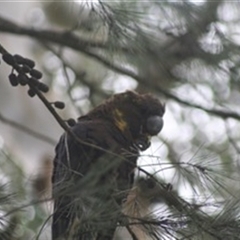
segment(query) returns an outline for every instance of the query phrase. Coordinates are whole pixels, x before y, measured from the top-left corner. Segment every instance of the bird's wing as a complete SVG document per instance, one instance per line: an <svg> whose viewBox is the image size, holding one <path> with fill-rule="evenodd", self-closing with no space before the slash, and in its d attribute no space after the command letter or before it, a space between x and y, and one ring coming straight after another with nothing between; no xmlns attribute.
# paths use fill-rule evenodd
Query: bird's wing
<svg viewBox="0 0 240 240"><path fill-rule="evenodd" d="M56 149L56 155L54 161L53 173L52 178L53 188L54 208L52 228L52 240L60 239L65 234L70 234L65 231L68 230L74 225L76 209L75 208L74 200L79 191L78 185L80 180L89 170L92 163L101 156L104 152L84 144L83 142L105 148L105 141L101 139L100 132L97 128L102 130L102 124L94 123L91 121L84 121L76 124L72 129L72 131L82 143L76 141L73 137L66 133L61 137Z"/></svg>
<svg viewBox="0 0 240 240"><path fill-rule="evenodd" d="M134 166L126 162L122 162L121 153L125 141L110 125L103 121L79 121L71 130L81 142L77 141L70 135L66 133L61 137L56 149L52 179L53 187L54 209L52 227L52 240L64 238L69 239L90 239L88 234L86 238L81 237L77 238L71 236L74 231L76 235L75 226L79 228L79 222L84 214L89 211L89 205L94 207L95 211L103 211L98 216L107 212L110 214L113 201L107 202L115 193L118 204L120 203L123 195L117 193L117 189L122 192L126 189L130 187L133 181L133 172ZM136 162L136 155L133 162ZM103 202L104 207L100 206ZM107 150L107 153L101 149ZM89 229L89 232L95 232ZM110 208L106 211L107 206ZM102 198L102 201L97 200ZM88 143L86 146L84 142ZM87 204L86 199L89 201Z"/></svg>

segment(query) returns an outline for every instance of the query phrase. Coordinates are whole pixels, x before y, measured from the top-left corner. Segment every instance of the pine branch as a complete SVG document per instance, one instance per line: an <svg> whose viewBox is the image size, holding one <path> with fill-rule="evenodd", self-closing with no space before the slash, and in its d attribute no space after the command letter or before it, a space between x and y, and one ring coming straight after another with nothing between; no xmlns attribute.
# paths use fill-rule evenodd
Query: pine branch
<svg viewBox="0 0 240 240"><path fill-rule="evenodd" d="M138 82L149 88L154 92L160 93L167 98L175 101L186 106L193 108L197 108L202 110L210 114L224 119L231 118L238 120L240 120L240 114L236 112L227 110L223 110L214 108L208 108L191 102L183 99L178 96L174 92L166 90L158 85L153 85L149 86L149 82L146 82L144 78L132 71L122 66L118 65L97 53L93 52L89 47L93 47L94 43L83 42L77 37L71 33L58 33L54 31L41 31L35 30L28 28L22 27L15 24L0 17L0 31L5 32L12 33L20 35L24 35L35 38L38 40L48 41L62 45L66 47L67 46L73 49L81 52L87 56L101 63L106 67L116 72L130 77L134 79ZM61 126L67 129L61 122ZM0 50L1 53L1 47Z"/></svg>

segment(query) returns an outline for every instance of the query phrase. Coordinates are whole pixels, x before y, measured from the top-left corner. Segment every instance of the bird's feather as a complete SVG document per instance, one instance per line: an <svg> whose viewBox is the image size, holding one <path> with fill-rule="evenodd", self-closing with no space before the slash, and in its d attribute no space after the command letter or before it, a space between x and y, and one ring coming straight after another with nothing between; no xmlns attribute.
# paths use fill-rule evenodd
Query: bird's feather
<svg viewBox="0 0 240 240"><path fill-rule="evenodd" d="M78 122L71 130L75 137L67 133L63 134L56 148L56 152L52 177L53 187L54 209L52 227L52 240L68 239L89 240L111 240L113 236L121 215L121 206L127 197L128 193L132 186L134 181L134 170L136 166L139 150L143 150L149 147L149 137L153 131L148 132L149 124L148 118L153 119L152 124L158 124L157 130L154 134L161 130L157 121L162 118L164 112L164 108L157 99L149 95L142 95L132 92L126 92L126 93L114 95L111 99L94 109L89 113L79 118Z"/></svg>

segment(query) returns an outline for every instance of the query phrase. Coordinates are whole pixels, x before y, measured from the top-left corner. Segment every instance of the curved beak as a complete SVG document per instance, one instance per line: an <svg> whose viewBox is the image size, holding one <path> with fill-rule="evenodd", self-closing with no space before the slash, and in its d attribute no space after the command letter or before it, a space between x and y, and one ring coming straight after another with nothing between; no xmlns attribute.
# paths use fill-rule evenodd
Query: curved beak
<svg viewBox="0 0 240 240"><path fill-rule="evenodd" d="M157 116L152 116L148 118L146 123L146 127L148 134L150 134L152 136L156 135L162 130L164 123L162 117L155 115Z"/></svg>
<svg viewBox="0 0 240 240"><path fill-rule="evenodd" d="M135 146L141 151L143 151L150 147L151 144L150 139L151 141L151 136L157 135L162 129L163 127L163 120L161 116L155 115L156 116L152 116L147 119L145 127L146 128L144 132L146 133L142 133L135 141Z"/></svg>

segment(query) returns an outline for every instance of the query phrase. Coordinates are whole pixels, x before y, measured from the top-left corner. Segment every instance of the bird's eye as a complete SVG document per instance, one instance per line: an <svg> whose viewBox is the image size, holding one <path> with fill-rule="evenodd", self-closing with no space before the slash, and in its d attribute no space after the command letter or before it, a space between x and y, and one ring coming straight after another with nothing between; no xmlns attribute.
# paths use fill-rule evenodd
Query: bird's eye
<svg viewBox="0 0 240 240"><path fill-rule="evenodd" d="M148 118L146 123L146 127L148 134L153 135L151 136L156 135L160 132L163 127L163 119L159 116L152 116Z"/></svg>

